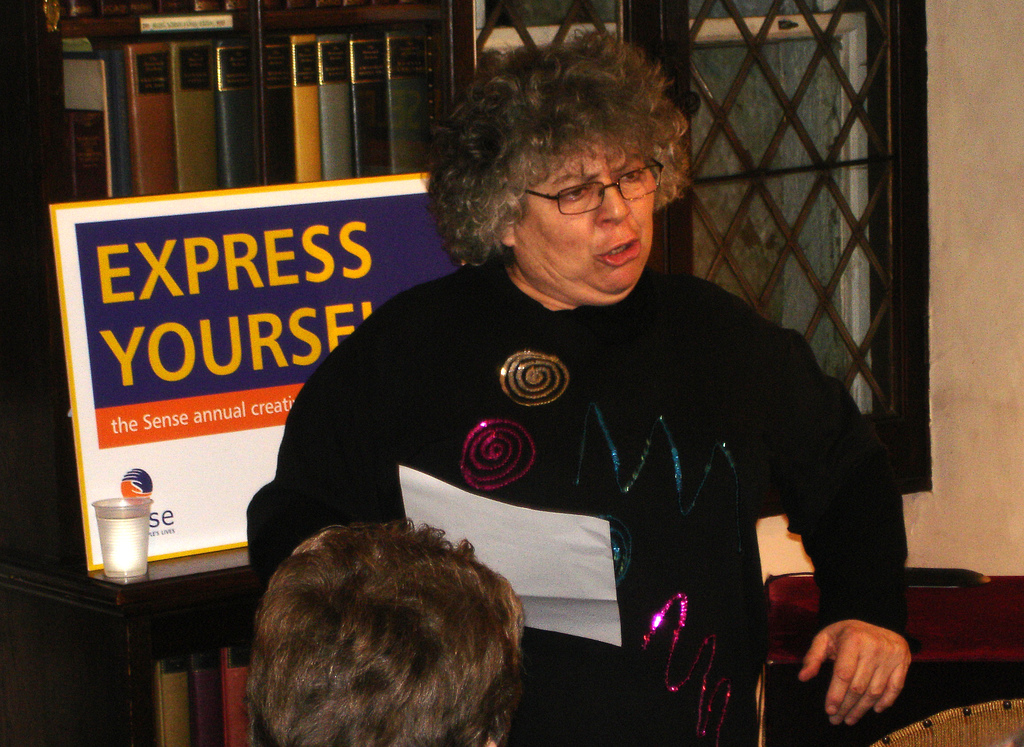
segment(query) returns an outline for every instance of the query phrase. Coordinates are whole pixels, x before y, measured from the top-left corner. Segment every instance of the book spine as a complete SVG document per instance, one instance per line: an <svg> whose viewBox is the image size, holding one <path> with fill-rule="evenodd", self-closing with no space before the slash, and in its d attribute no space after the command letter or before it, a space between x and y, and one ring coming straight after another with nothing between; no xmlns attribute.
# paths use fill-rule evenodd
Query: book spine
<svg viewBox="0 0 1024 747"><path fill-rule="evenodd" d="M192 5L190 0L156 0L157 12L162 14L177 13L185 13L192 10Z"/></svg>
<svg viewBox="0 0 1024 747"><path fill-rule="evenodd" d="M100 49L97 53L104 59L107 85L109 144L109 156L111 172L111 195L115 197L131 196L132 187L128 115L126 99L126 78L124 52L122 48Z"/></svg>
<svg viewBox="0 0 1024 747"><path fill-rule="evenodd" d="M132 15L142 15L154 13L156 8L155 4L155 0L129 0L129 13Z"/></svg>
<svg viewBox="0 0 1024 747"><path fill-rule="evenodd" d="M223 5L222 0L191 0L191 9L196 12L215 12L223 9Z"/></svg>
<svg viewBox="0 0 1024 747"><path fill-rule="evenodd" d="M142 42L125 45L130 144L133 184L133 192L137 195L176 192L175 153L169 46L164 42Z"/></svg>
<svg viewBox="0 0 1024 747"><path fill-rule="evenodd" d="M388 139L386 61L386 41L382 35L359 35L352 38L350 44L350 71L354 164L355 176L362 177L388 174L390 166Z"/></svg>
<svg viewBox="0 0 1024 747"><path fill-rule="evenodd" d="M224 724L224 747L248 747L248 717L245 699L249 660L249 648L245 646L229 646L221 649L221 679L223 700L222 704Z"/></svg>
<svg viewBox="0 0 1024 747"><path fill-rule="evenodd" d="M99 199L108 196L108 190L105 116L103 111L81 110L66 110L68 144L72 160L72 194L74 199Z"/></svg>
<svg viewBox="0 0 1024 747"><path fill-rule="evenodd" d="M317 37L319 88L319 101L322 172L322 179L329 180L350 178L354 175L353 166L348 34L325 34Z"/></svg>
<svg viewBox="0 0 1024 747"><path fill-rule="evenodd" d="M157 747L190 747L190 715L188 677L188 658L183 656L166 658L156 662L154 676L154 701L156 736L155 742Z"/></svg>
<svg viewBox="0 0 1024 747"><path fill-rule="evenodd" d="M110 147L108 116L106 61L95 52L70 52L63 56L63 91L66 114L66 134L68 150L72 159L72 195L77 199L94 199L111 195L111 185L109 155Z"/></svg>
<svg viewBox="0 0 1024 747"><path fill-rule="evenodd" d="M249 6L249 0L224 0L223 7L224 5L224 10L247 10Z"/></svg>
<svg viewBox="0 0 1024 747"><path fill-rule="evenodd" d="M98 15L103 16L120 16L129 14L129 4L128 0L97 0Z"/></svg>
<svg viewBox="0 0 1024 747"><path fill-rule="evenodd" d="M89 17L97 15L97 9L95 0L63 0L62 5L62 12L68 17L74 18L79 17Z"/></svg>
<svg viewBox="0 0 1024 747"><path fill-rule="evenodd" d="M267 158L267 183L272 184L294 183L295 179L295 158L294 125L292 97L292 75L291 46L288 39L271 39L266 43L264 52L265 78L264 146Z"/></svg>
<svg viewBox="0 0 1024 747"><path fill-rule="evenodd" d="M316 38L313 34L291 35L292 98L295 162L295 182L319 181L322 177L321 158L318 63Z"/></svg>
<svg viewBox="0 0 1024 747"><path fill-rule="evenodd" d="M218 187L225 188L253 186L256 182L255 139L253 123L253 96L250 49L247 43L220 39L214 43L215 54L216 85L214 94L218 160Z"/></svg>
<svg viewBox="0 0 1024 747"><path fill-rule="evenodd" d="M188 673L191 735L192 747L223 747L223 717L219 649L190 653Z"/></svg>
<svg viewBox="0 0 1024 747"><path fill-rule="evenodd" d="M216 129L213 89L212 45L208 42L171 42L172 70L172 86L178 191L214 190L218 184L217 171Z"/></svg>
<svg viewBox="0 0 1024 747"><path fill-rule="evenodd" d="M389 150L391 172L395 174L422 172L426 167L427 153L430 137L430 83L428 73L426 36L424 32L392 31L387 33L387 79Z"/></svg>
<svg viewBox="0 0 1024 747"><path fill-rule="evenodd" d="M314 7L315 0L283 0L284 8L287 9L294 9Z"/></svg>

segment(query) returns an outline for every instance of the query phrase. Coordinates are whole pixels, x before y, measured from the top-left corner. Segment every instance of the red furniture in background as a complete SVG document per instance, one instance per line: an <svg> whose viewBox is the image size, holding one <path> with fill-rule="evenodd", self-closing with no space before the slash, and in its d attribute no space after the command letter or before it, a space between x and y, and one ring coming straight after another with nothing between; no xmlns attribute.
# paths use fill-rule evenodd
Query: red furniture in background
<svg viewBox="0 0 1024 747"><path fill-rule="evenodd" d="M894 706L881 714L870 712L855 726L831 726L824 713L824 699L831 670L824 670L813 682L802 683L796 678L804 655L817 629L818 591L810 575L771 577L767 584L770 640L764 695L765 747L866 747L891 732L946 709L967 706L992 700L1024 697L1024 577L994 577L981 585L958 588L913 587L908 589L908 634L914 654L904 690Z"/></svg>

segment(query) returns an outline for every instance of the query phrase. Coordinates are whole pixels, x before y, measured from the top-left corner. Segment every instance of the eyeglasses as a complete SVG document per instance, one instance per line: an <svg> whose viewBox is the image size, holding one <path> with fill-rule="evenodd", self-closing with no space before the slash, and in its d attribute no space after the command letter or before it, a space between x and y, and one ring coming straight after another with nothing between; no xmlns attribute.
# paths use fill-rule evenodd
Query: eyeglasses
<svg viewBox="0 0 1024 747"><path fill-rule="evenodd" d="M562 189L552 196L527 189L526 193L547 199L557 201L559 212L566 215L582 214L598 209L603 203L605 189L615 186L624 200L633 201L652 193L659 187L663 166L655 160L653 163L622 175L614 182L607 184L599 182L590 182Z"/></svg>

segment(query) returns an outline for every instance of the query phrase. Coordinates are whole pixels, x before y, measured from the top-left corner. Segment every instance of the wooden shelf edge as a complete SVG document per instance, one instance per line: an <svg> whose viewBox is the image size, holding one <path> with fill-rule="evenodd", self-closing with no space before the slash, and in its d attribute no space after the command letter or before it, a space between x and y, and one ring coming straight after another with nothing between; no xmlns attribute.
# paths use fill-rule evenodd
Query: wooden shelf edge
<svg viewBox="0 0 1024 747"><path fill-rule="evenodd" d="M70 604L130 615L179 610L221 599L259 596L261 589L258 579L248 564L246 548L151 563L149 575L145 579L128 583L119 583L105 579L100 572L88 573L84 570L0 557L0 586L39 596L60 599Z"/></svg>
<svg viewBox="0 0 1024 747"><path fill-rule="evenodd" d="M442 16L442 6L432 3L395 3L378 5L361 5L281 10L264 10L263 15L263 27L271 30L300 29L339 26L354 26L366 24L428 22L440 20ZM60 33L63 38L92 37L116 37L141 35L139 16L115 16L111 17L86 17L64 18L60 20ZM225 11L220 13L195 15L222 15L229 14L233 16L233 27L229 29L186 31L176 33L203 35L244 32L249 30L249 11ZM153 32L143 36L155 38L166 36L164 32Z"/></svg>

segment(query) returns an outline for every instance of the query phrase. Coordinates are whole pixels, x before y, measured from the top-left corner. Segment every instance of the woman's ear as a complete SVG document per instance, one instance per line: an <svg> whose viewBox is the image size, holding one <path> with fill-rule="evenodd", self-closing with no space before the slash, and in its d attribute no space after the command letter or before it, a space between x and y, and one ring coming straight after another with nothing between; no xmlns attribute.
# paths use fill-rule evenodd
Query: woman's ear
<svg viewBox="0 0 1024 747"><path fill-rule="evenodd" d="M515 247L516 242L515 238L516 224L515 222L511 222L501 230L500 239L501 243L509 250Z"/></svg>

